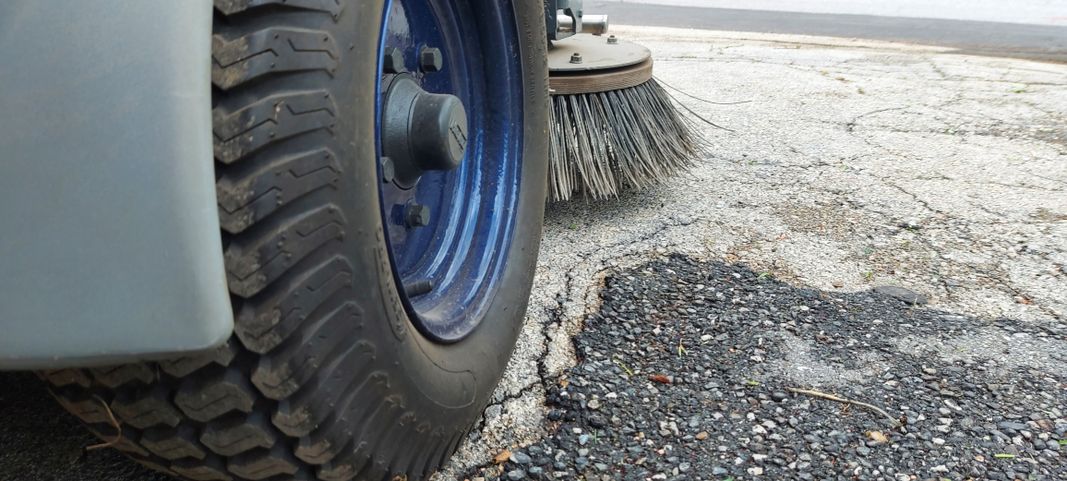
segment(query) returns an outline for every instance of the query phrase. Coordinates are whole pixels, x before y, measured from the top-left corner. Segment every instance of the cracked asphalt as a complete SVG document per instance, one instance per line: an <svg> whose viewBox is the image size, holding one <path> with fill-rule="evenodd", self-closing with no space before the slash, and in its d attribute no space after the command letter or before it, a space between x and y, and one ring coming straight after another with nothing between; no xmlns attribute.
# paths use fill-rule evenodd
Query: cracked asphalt
<svg viewBox="0 0 1067 481"><path fill-rule="evenodd" d="M605 278L679 255L700 261L737 265L790 286L844 295L887 285L905 287L928 298L928 308L961 316L952 324L959 335L947 341L929 330L901 333L888 348L910 353L933 347L947 353L944 362L996 359L1003 370L1028 369L1062 374L1067 345L1063 333L1067 286L1067 65L964 55L947 48L815 37L613 26L613 34L647 45L654 53L657 75L687 108L729 130L703 125L709 144L708 155L691 173L667 185L604 202L575 201L550 206L527 323L505 377L482 421L436 481L460 480L484 471L503 449L516 451L553 435L548 397L558 395L561 380L577 363L575 338L590 315L600 309ZM117 455L95 451L79 458L78 448L92 441L59 416L39 393L5 388L0 424L33 442L0 449L0 473L32 473L28 479L155 479L142 470L126 466ZM817 388L830 388L892 364L892 358L855 356L846 371L803 340L785 336L778 344L782 357L772 361L775 374ZM994 319L1010 319L1013 329L1060 333L1034 344L1005 349L1005 338L979 326ZM11 383L20 375L2 374Z"/></svg>
<svg viewBox="0 0 1067 481"><path fill-rule="evenodd" d="M950 48L805 36L612 26L614 35L644 44L654 52L656 74L684 106L730 131L703 126L710 145L707 157L692 173L667 185L604 202L575 201L549 207L535 288L526 326L504 380L481 425L436 479L442 481L492 474L493 456L553 437L558 424L545 419L552 408L545 398L576 363L574 339L590 315L599 309L604 279L620 271L675 254L745 266L790 284L829 292L852 293L886 285L905 287L928 298L930 308L959 314L975 323L974 332L947 341L929 332L903 336L894 342L901 352L914 352L930 345L969 359L999 359L1004 370L1031 368L1061 372L1067 349L1062 329L1067 308L1067 163L1067 65L965 55ZM878 371L880 361L859 359L849 370L816 356L804 342L785 342L777 367L787 378L832 388L842 376ZM1005 339L978 324L1003 317L1036 329L1054 327L1061 334L1036 346L1003 349Z"/></svg>

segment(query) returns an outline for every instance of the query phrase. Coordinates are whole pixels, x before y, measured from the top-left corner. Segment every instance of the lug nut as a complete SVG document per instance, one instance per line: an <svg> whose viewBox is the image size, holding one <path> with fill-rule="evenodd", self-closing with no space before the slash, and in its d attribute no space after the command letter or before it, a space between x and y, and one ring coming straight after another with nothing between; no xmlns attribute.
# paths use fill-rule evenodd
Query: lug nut
<svg viewBox="0 0 1067 481"><path fill-rule="evenodd" d="M610 44L617 44L618 40L615 35L610 35L607 40L607 43Z"/></svg>
<svg viewBox="0 0 1067 481"><path fill-rule="evenodd" d="M576 53L573 53L570 59L570 63L574 64L578 64L582 63L582 57L580 53L574 52Z"/></svg>
<svg viewBox="0 0 1067 481"><path fill-rule="evenodd" d="M403 52L399 49L395 47L389 47L385 49L383 60L383 72L391 74L397 74L405 71L404 64L404 59Z"/></svg>
<svg viewBox="0 0 1067 481"><path fill-rule="evenodd" d="M406 211L405 220L406 226L410 228L417 227L422 227L428 225L430 221L430 209L426 206L419 204L410 204Z"/></svg>
<svg viewBox="0 0 1067 481"><path fill-rule="evenodd" d="M439 72L443 67L443 57L440 49L431 47L423 47L420 51L419 57L420 69L424 72Z"/></svg>

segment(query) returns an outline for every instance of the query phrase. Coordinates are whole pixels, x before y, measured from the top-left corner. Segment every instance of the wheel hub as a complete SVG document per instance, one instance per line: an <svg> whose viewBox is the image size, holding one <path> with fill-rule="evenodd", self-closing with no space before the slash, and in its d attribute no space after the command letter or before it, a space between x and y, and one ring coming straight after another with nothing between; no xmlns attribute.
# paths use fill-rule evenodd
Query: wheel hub
<svg viewBox="0 0 1067 481"><path fill-rule="evenodd" d="M400 74L393 79L386 93L382 121L382 154L390 159L393 177L389 180L403 188L413 187L425 171L448 171L458 168L466 152L468 123L466 112L460 98L450 94L437 94L427 92L407 74Z"/></svg>
<svg viewBox="0 0 1067 481"><path fill-rule="evenodd" d="M439 342L457 342L479 326L501 282L515 227L522 168L523 122L523 78L512 3L495 0L392 0L384 21L379 56L377 127L380 201L389 257L398 293L412 324L426 337Z"/></svg>

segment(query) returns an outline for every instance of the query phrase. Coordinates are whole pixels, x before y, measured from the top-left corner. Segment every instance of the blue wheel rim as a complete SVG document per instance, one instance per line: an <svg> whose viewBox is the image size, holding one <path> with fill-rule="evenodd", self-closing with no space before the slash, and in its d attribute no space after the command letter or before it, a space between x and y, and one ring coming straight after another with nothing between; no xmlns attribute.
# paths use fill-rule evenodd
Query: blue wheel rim
<svg viewBox="0 0 1067 481"><path fill-rule="evenodd" d="M459 167L448 171L425 171L413 187L403 188L386 180L382 170L382 113L386 90L394 74L384 72L378 82L377 120L380 198L390 260L398 291L410 319L422 334L438 342L457 342L479 326L499 284L511 244L519 197L523 125L521 59L514 15L510 3L497 0L458 2L451 0L391 0L384 15L378 64L381 68L386 50L396 48L403 54L405 74L427 92L453 94L462 101L468 120L466 153ZM418 52L427 47L440 49L444 67L436 72L420 70ZM429 208L429 222L423 227L409 227L403 219L413 203Z"/></svg>

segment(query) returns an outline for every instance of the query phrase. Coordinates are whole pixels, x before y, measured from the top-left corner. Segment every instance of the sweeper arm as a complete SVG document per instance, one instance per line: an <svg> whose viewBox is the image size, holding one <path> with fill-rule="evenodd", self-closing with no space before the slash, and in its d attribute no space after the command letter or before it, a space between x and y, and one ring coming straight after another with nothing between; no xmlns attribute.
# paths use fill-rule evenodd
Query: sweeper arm
<svg viewBox="0 0 1067 481"><path fill-rule="evenodd" d="M550 41L563 39L578 33L585 33L600 35L608 32L608 15L585 15L582 9L582 0L545 0L545 9L547 36Z"/></svg>
<svg viewBox="0 0 1067 481"><path fill-rule="evenodd" d="M582 0L545 0L545 14L547 37L549 41L560 40L568 37L582 30ZM560 20L561 17L565 19L570 19L570 29L563 29Z"/></svg>

